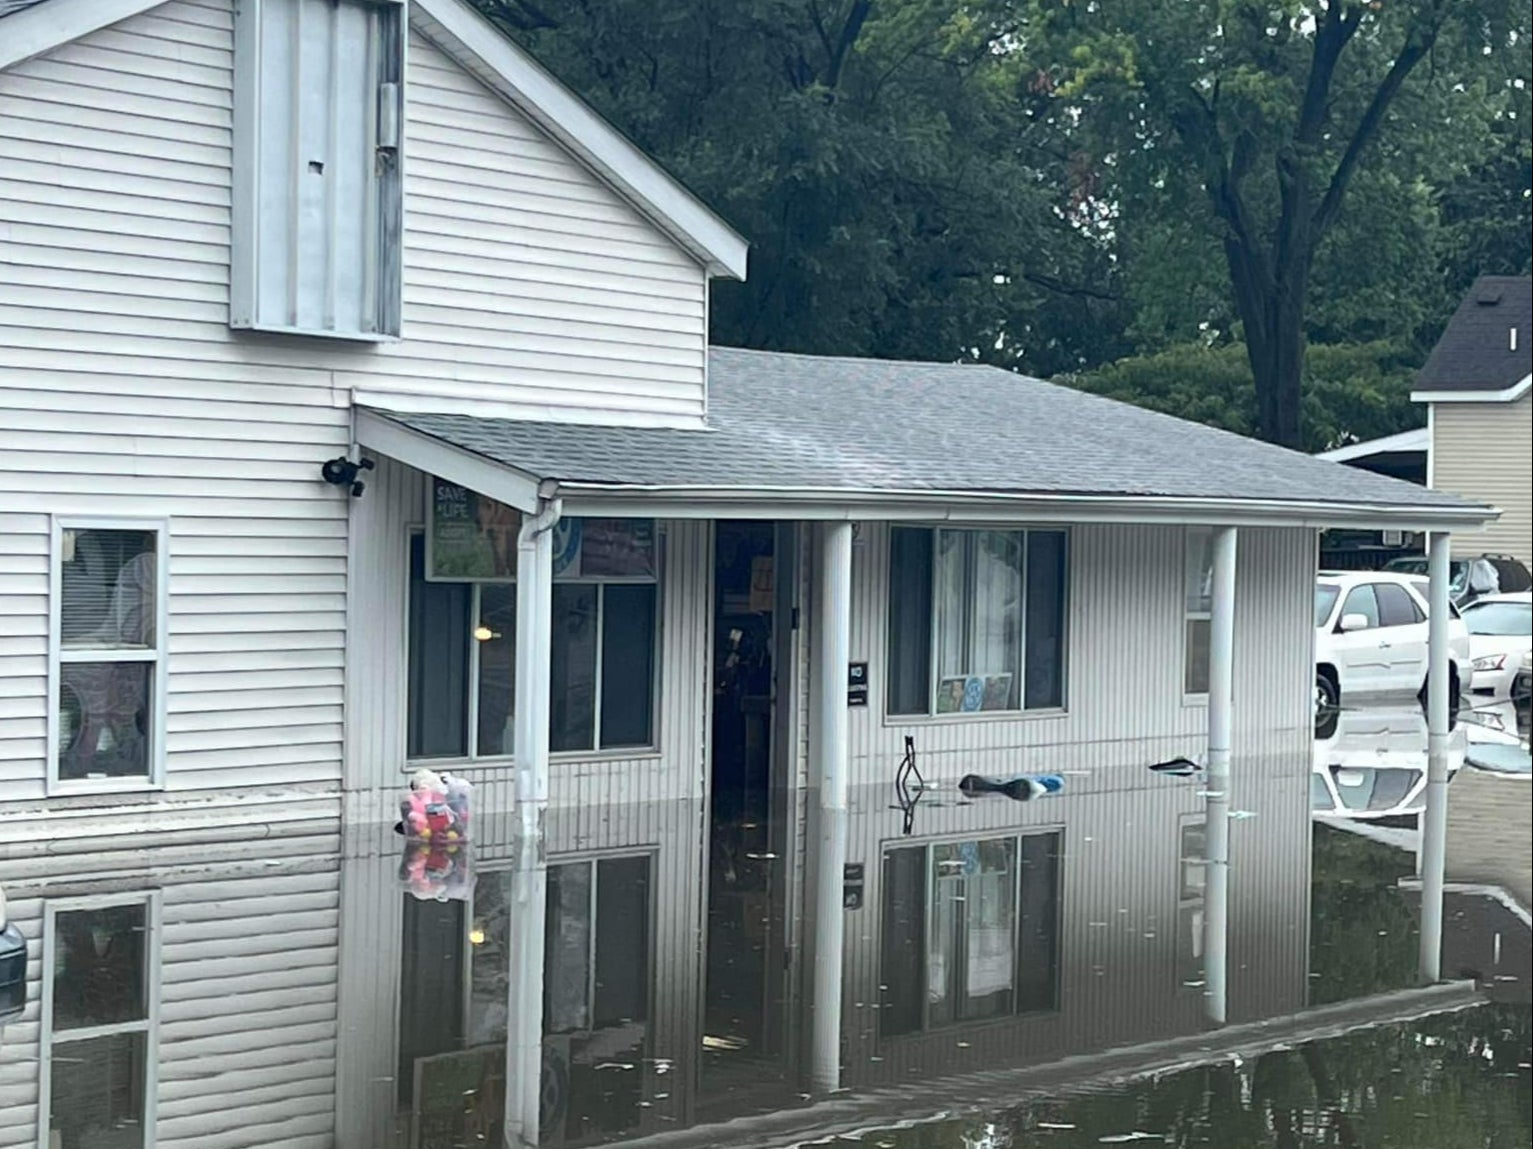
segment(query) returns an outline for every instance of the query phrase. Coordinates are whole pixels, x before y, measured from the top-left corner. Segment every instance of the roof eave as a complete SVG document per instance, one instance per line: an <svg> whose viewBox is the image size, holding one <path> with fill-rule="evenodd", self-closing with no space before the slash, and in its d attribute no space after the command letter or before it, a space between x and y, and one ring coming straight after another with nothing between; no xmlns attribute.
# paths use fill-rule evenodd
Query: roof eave
<svg viewBox="0 0 1533 1149"><path fill-rule="evenodd" d="M712 519L735 518L815 520L983 522L1072 522L1187 524L1450 531L1477 528L1500 517L1500 509L1473 505L1455 507L1237 499L1193 498L1124 494L1005 492L614 484L553 480L552 484L572 514Z"/></svg>
<svg viewBox="0 0 1533 1149"><path fill-rule="evenodd" d="M411 25L495 90L639 210L714 275L742 280L746 277L748 245L746 241L691 192L581 100L525 51L505 37L463 0L411 0Z"/></svg>
<svg viewBox="0 0 1533 1149"><path fill-rule="evenodd" d="M1533 372L1510 386L1500 389L1489 388L1469 390L1438 390L1428 389L1412 391L1411 401L1421 403L1456 402L1477 402L1481 403L1512 402L1527 394L1533 385Z"/></svg>
<svg viewBox="0 0 1533 1149"><path fill-rule="evenodd" d="M130 18L166 2L166 0L48 0L4 17L4 36L0 38L0 70L25 61L118 22Z"/></svg>

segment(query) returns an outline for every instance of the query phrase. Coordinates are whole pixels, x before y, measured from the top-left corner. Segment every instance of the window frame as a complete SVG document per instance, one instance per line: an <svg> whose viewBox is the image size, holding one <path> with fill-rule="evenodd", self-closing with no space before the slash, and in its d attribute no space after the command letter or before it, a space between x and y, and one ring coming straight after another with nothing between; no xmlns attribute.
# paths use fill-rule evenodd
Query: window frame
<svg viewBox="0 0 1533 1149"><path fill-rule="evenodd" d="M39 1021L39 1066L37 1120L37 1145L48 1145L51 1117L52 1060L56 1046L139 1032L145 1033L144 1058L142 1149L156 1145L156 1115L161 982L162 891L155 889L77 897L51 898L45 899L42 956L41 999ZM140 1020L85 1027L63 1031L69 1036L60 1039L54 1032L54 997L58 917L61 913L112 908L120 906L144 906L145 936L143 949L144 969L145 1017Z"/></svg>
<svg viewBox="0 0 1533 1149"><path fill-rule="evenodd" d="M168 676L168 547L170 536L170 518L75 515L53 515L50 522L48 647L46 737L47 771L45 787L48 795L74 793L99 794L163 790L165 783L165 755ZM155 628L156 642L154 650L65 648L62 634L63 538L65 531L104 530L154 532L156 552ZM65 779L59 772L62 666L73 663L106 663L110 662L144 662L153 664L151 679L154 696L150 709L151 727L145 774L116 778L92 779Z"/></svg>
<svg viewBox="0 0 1533 1149"><path fill-rule="evenodd" d="M593 749L549 751L550 762L577 761L651 759L661 756L661 694L663 663L666 550L658 518L655 522L656 570L654 577L555 578L556 584L597 586L593 709ZM601 747L605 589L607 585L649 585L655 587L655 620L650 672L650 740L646 745L605 748ZM509 766L515 764L515 754L478 754L480 643L473 633L481 616L483 588L487 585L514 588L515 580L426 580L438 583L446 582L469 587L469 635L465 721L466 754L461 756L404 756L401 773L409 773L420 767L458 771ZM400 710L402 716L401 745L409 748L409 642L413 578L409 575L414 539L423 535L423 544L429 548L430 532L424 524L407 525L404 558L406 572L403 627L406 673L401 684L406 696Z"/></svg>
<svg viewBox="0 0 1533 1149"><path fill-rule="evenodd" d="M920 1028L893 1033L884 1032L881 1009L878 1042L916 1040L935 1033L1009 1024L1024 1019L1051 1016L1060 1013L1063 939L1066 839L1066 825L1058 823L1007 830L1003 827L939 835L913 842L906 838L885 839L879 843L879 956L877 970L880 986L886 983L889 975L883 966L884 931L890 926L885 915L885 891L882 884L889 855L900 850L921 850L923 855L923 921L920 939L923 983L927 977L932 938L935 877L932 859L934 849L941 846L1001 842L1010 843L1013 868L1010 885L1012 924L1012 1004L1006 1012L988 1017L969 1019L959 1018L933 1023L929 986L923 984ZM1051 1005L1040 1008L1023 1009L1019 1002L1018 968L1022 936L1023 839L1052 836L1058 840L1054 873L1054 989Z"/></svg>
<svg viewBox="0 0 1533 1149"><path fill-rule="evenodd" d="M884 726L900 726L914 723L1012 721L1059 717L1070 712L1069 672L1070 664L1073 537L1068 524L964 524L960 526L918 522L889 523L883 548L886 575L883 595L884 687L882 694L882 717ZM1022 536L1019 560L1021 588L1017 636L1019 663L1017 671L1019 708L938 713L936 708L940 659L937 561L939 532L979 535L988 532L1010 533ZM930 577L927 688L927 708L924 712L900 713L891 709L894 617L893 576L895 531L920 530L928 536L930 548ZM1060 702L1056 706L1027 707L1027 622L1029 595L1028 563L1032 533L1060 534L1063 548L1062 602L1060 620Z"/></svg>
<svg viewBox="0 0 1533 1149"><path fill-rule="evenodd" d="M1188 608L1188 579L1195 542L1204 548L1202 557L1207 557L1210 582L1212 577L1212 552L1206 548L1213 538L1213 528L1204 525L1190 524L1183 528L1183 543L1181 556L1180 605L1181 690L1184 705L1206 706L1209 692L1206 686L1202 691L1188 690L1188 674L1192 649L1189 637L1191 623L1204 621L1211 629L1212 613L1212 602L1208 611L1193 611Z"/></svg>
<svg viewBox="0 0 1533 1149"><path fill-rule="evenodd" d="M1207 818L1202 812L1180 815L1177 825L1177 843L1178 863L1175 881L1176 891L1175 944L1173 971L1178 995L1203 993L1206 987L1206 956L1202 950L1204 921L1207 910ZM1195 857L1188 854L1188 838L1191 831L1197 831L1202 840L1202 853ZM1189 866L1200 874L1195 885L1188 882ZM1185 953L1182 946L1188 937L1193 937L1191 952ZM1184 935L1184 924L1195 928L1195 936L1190 932ZM1195 976L1188 978L1182 975L1190 971Z"/></svg>

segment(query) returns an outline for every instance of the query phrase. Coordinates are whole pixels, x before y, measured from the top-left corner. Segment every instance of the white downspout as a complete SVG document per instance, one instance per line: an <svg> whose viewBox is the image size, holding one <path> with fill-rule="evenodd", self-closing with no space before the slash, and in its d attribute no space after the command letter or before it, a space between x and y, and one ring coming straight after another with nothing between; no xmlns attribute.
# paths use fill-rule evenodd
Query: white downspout
<svg viewBox="0 0 1533 1149"><path fill-rule="evenodd" d="M1425 808L1421 823L1420 874L1421 878L1420 979L1427 984L1440 981L1446 834L1447 825L1450 664L1449 637L1450 603L1450 533L1434 531L1429 540L1428 691L1428 777Z"/></svg>
<svg viewBox="0 0 1533 1149"><path fill-rule="evenodd" d="M1214 531L1208 710L1208 746L1205 824L1206 849L1204 938L1205 1010L1208 1021L1220 1026L1227 1022L1229 859L1229 821L1231 768L1237 533L1234 527L1224 527Z"/></svg>

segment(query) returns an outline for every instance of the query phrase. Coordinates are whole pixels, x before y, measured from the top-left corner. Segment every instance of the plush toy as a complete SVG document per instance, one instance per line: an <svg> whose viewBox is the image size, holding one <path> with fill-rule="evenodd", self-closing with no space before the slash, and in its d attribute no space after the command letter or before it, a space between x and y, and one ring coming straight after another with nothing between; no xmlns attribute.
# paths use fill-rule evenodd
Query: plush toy
<svg viewBox="0 0 1533 1149"><path fill-rule="evenodd" d="M400 801L401 820L395 829L411 840L449 843L467 840L473 786L464 780L425 769L417 769L412 776L409 791Z"/></svg>
<svg viewBox="0 0 1533 1149"><path fill-rule="evenodd" d="M471 854L467 844L444 844L413 841L406 844L399 870L399 880L402 887L418 900L432 900L442 902L450 900L466 900L471 896L474 882Z"/></svg>

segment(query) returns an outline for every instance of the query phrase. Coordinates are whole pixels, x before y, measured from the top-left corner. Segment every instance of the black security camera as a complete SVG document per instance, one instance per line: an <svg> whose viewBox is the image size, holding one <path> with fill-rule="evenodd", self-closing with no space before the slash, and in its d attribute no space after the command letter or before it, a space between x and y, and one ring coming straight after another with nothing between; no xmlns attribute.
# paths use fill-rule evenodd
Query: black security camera
<svg viewBox="0 0 1533 1149"><path fill-rule="evenodd" d="M338 486L349 487L352 497L360 497L365 489L365 483L358 479L359 472L375 469L375 462L371 459L361 456L356 462L341 456L329 460L322 464L321 475L325 482Z"/></svg>

